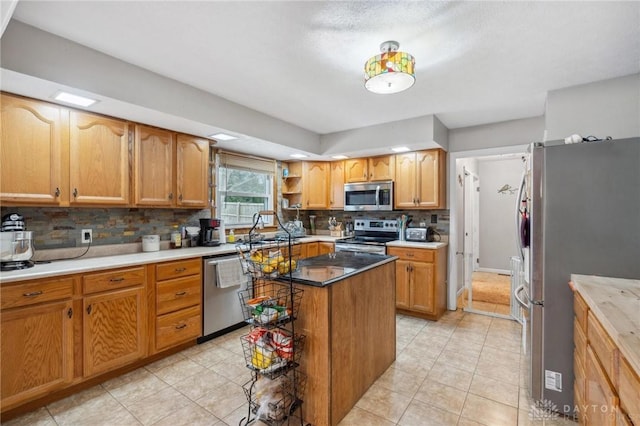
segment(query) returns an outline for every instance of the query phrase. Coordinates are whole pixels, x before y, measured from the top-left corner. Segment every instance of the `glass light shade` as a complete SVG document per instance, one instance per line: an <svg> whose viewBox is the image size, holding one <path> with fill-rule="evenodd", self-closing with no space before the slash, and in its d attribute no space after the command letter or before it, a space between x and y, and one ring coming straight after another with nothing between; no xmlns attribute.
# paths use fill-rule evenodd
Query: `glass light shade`
<svg viewBox="0 0 640 426"><path fill-rule="evenodd" d="M405 52L393 51L388 51L372 57L365 63L365 88L372 92L380 94L387 94L398 93L411 87L415 81L415 58L410 54Z"/></svg>

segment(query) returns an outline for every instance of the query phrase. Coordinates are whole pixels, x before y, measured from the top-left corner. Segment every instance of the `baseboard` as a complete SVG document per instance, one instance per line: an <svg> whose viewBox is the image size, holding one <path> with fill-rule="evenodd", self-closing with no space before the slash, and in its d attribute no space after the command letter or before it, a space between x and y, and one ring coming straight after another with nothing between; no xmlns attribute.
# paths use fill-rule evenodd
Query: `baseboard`
<svg viewBox="0 0 640 426"><path fill-rule="evenodd" d="M476 270L477 272L481 272L496 273L498 274L510 276L511 274L510 270L491 268L485 268L481 267Z"/></svg>

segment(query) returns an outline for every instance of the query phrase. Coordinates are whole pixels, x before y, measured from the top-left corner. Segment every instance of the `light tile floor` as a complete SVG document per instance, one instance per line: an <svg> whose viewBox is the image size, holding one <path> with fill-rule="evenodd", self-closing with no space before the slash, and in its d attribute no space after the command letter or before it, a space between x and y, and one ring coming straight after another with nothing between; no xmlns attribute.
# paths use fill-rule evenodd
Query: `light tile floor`
<svg viewBox="0 0 640 426"><path fill-rule="evenodd" d="M520 326L514 321L449 310L440 321L432 322L401 315L397 316L397 360L372 386L340 424L344 426L439 425L542 426L544 421L529 419L530 400L523 386L526 368L520 349ZM238 337L248 331L243 329L179 353L5 423L9 426L24 425L172 425L236 426L247 413L247 405L241 385L249 379ZM574 422L564 419L555 419L544 423L550 426L575 426Z"/></svg>

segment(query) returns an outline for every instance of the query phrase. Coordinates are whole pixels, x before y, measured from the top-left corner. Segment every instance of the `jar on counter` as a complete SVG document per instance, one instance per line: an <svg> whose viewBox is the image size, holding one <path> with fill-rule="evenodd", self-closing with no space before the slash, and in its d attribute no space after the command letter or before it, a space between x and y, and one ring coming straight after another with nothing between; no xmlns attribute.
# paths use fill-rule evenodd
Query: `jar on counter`
<svg viewBox="0 0 640 426"><path fill-rule="evenodd" d="M182 237L177 225L174 225L173 230L171 233L170 240L170 248L173 249L177 249L182 247Z"/></svg>

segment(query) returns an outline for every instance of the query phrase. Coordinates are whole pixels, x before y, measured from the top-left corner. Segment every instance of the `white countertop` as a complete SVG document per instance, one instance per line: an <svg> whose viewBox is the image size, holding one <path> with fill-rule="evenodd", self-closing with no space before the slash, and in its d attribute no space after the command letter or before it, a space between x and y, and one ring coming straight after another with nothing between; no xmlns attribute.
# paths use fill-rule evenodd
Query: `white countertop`
<svg viewBox="0 0 640 426"><path fill-rule="evenodd" d="M215 247L198 247L163 250L155 252L143 252L68 260L37 264L31 268L21 270L0 272L0 283L6 283L88 272L153 263L207 256L231 254L236 252L236 244L225 244ZM395 241L387 244L389 246L435 249L446 246L446 243L428 243ZM319 241L326 242L334 242L340 238L327 235L312 235L295 240L300 243L315 242Z"/></svg>
<svg viewBox="0 0 640 426"><path fill-rule="evenodd" d="M396 241L390 242L386 244L389 247L409 247L413 248L434 249L438 249L442 247L445 247L449 244L445 242L424 242L402 241Z"/></svg>
<svg viewBox="0 0 640 426"><path fill-rule="evenodd" d="M571 279L576 289L600 322L635 372L640 375L640 280L626 279L572 274Z"/></svg>

